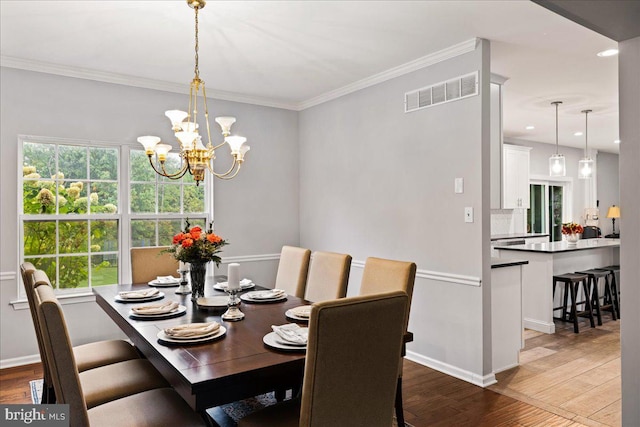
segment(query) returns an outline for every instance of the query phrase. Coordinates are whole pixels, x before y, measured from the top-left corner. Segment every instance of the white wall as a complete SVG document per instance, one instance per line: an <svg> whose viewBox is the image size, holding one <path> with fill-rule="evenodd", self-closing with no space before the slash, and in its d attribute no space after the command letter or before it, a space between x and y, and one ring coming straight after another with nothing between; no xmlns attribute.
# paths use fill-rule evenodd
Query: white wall
<svg viewBox="0 0 640 427"><path fill-rule="evenodd" d="M619 43L619 91L620 113L620 136L622 141L620 149L620 176L621 216L625 217L624 230L621 234L621 311L623 318L621 325L622 369L622 426L640 426L640 309L640 285L640 205L640 123L640 37Z"/></svg>
<svg viewBox="0 0 640 427"><path fill-rule="evenodd" d="M491 372L490 321L490 301L483 307L483 299L489 290L488 268L489 198L489 43L484 42L474 51L300 112L300 167L301 245L318 250L327 250L352 254L354 260L364 261L369 256L415 261L419 271L414 292L410 324L416 340L407 347L415 359L478 383ZM409 113L404 112L404 93L477 70L481 71L481 95ZM436 279L448 274L455 276L471 276L483 281L482 288ZM356 262L351 276L349 294L357 293L361 272ZM475 223L464 223L464 206L474 207ZM464 177L464 194L454 194L455 177Z"/></svg>
<svg viewBox="0 0 640 427"><path fill-rule="evenodd" d="M37 353L37 346L28 310L14 310L9 303L17 298L18 268L17 144L19 134L120 142L136 144L137 135L156 134L166 141L173 141L168 121L164 116L164 110L186 107L187 95L70 78L6 68L2 68L0 93L1 99L1 131L0 150L2 161L0 193L1 198L0 223L0 366L6 366ZM241 174L232 181L215 182L215 210L216 230L232 243L223 252L226 257L247 256L279 253L282 244L298 244L298 173L297 112L225 101L209 100L210 115L235 115L238 119L233 131L248 137L251 148ZM74 344L120 336L119 330L95 303L64 305ZM268 286L275 276L276 259L244 263L243 272Z"/></svg>

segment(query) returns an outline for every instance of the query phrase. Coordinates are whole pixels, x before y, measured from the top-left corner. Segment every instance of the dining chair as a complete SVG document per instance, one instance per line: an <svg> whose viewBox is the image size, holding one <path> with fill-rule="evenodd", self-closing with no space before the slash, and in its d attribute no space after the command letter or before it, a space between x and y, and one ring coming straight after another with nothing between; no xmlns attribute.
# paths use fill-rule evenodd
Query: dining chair
<svg viewBox="0 0 640 427"><path fill-rule="evenodd" d="M300 399L294 399L271 406L240 419L237 427L292 426L310 427L331 426L372 427L389 427L392 423L397 371L404 332L405 315L409 298L402 290L387 293L338 299L314 304L311 312L302 393Z"/></svg>
<svg viewBox="0 0 640 427"><path fill-rule="evenodd" d="M42 336L35 298L35 287L43 285L52 286L45 271L37 270L31 262L21 263L20 269L34 327L43 370L43 390L41 403L55 403L55 392L51 378L51 369L48 362ZM77 365L80 372L99 367L128 360L139 359L140 356L135 347L123 340L106 340L75 346L73 349Z"/></svg>
<svg viewBox="0 0 640 427"><path fill-rule="evenodd" d="M304 299L314 302L319 302L341 298L346 296L351 263L352 259L351 255L337 253L316 251L313 255L309 269Z"/></svg>
<svg viewBox="0 0 640 427"><path fill-rule="evenodd" d="M300 298L304 298L306 283L310 260L311 250L302 248L289 246L283 246L280 256L275 285L275 288L285 290L289 295L293 295Z"/></svg>
<svg viewBox="0 0 640 427"><path fill-rule="evenodd" d="M415 263L411 262L400 261L369 257L365 263L360 290L360 295L367 295L394 290L402 290L408 295L408 303L405 321L405 332L408 332L408 325L412 296L417 268ZM406 352L406 344L403 343L400 362L398 369L398 375L396 391L396 417L399 425L404 425L404 420L402 390L403 359Z"/></svg>
<svg viewBox="0 0 640 427"><path fill-rule="evenodd" d="M146 283L157 278L159 276L171 276L178 277L179 262L175 259L171 253L161 252L169 248L168 246L158 246L154 247L146 247L130 248L132 283L135 284Z"/></svg>
<svg viewBox="0 0 640 427"><path fill-rule="evenodd" d="M63 311L50 286L38 286L35 294L41 326L47 325L43 329L43 340L52 369L52 376L58 403L69 405L70 413L69 423L70 427L133 426L205 426L205 421L186 404L173 389L168 388L165 381L162 388L154 388L131 393L119 398L114 398L92 406L87 401L86 381L82 379L83 374L120 365L116 364L79 373L77 367L66 324ZM100 378L106 386L111 386L122 377L139 375L132 369L127 371L105 373ZM140 375L152 375L149 371L141 369L144 363L151 365L148 361L140 359L124 362L120 364L137 363L137 369L141 371ZM104 393L108 393L109 389L105 386Z"/></svg>

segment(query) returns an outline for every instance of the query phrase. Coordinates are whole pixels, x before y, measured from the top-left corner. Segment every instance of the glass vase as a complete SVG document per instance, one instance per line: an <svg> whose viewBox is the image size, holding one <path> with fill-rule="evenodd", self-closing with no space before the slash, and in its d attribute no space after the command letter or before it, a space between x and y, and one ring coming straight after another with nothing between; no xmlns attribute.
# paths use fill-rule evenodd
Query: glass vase
<svg viewBox="0 0 640 427"><path fill-rule="evenodd" d="M208 262L191 262L190 265L191 290L192 300L195 301L199 298L204 296L204 291L206 275L207 265Z"/></svg>

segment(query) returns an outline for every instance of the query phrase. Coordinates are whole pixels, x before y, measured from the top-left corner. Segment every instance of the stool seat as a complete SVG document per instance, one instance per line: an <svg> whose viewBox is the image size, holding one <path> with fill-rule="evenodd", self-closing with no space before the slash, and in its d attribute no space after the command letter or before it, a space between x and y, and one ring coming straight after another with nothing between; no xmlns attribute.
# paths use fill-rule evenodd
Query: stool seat
<svg viewBox="0 0 640 427"><path fill-rule="evenodd" d="M575 273L580 274L592 275L599 278L604 277L608 275L608 270L602 269L588 269L590 270L579 271Z"/></svg>
<svg viewBox="0 0 640 427"><path fill-rule="evenodd" d="M574 326L574 332L579 334L578 317L587 317L590 321L590 326L595 329L595 321L593 315L593 310L591 302L591 296L588 287L589 274L575 273L566 273L553 276L553 295L555 296L557 282L564 283L563 306L552 310L562 310L562 317L557 319L564 321L572 321ZM577 302L577 295L581 284L585 297L584 302ZM567 308L569 293L571 297L570 313L567 313ZM584 304L586 308L582 311L577 311L577 305Z"/></svg>

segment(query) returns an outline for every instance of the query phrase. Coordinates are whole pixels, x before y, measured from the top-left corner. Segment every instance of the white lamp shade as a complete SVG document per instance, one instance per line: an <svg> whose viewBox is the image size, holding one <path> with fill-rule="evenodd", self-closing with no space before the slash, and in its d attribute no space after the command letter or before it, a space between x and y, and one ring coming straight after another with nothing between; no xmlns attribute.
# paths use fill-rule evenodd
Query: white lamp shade
<svg viewBox="0 0 640 427"><path fill-rule="evenodd" d="M168 153L172 148L170 145L166 144L158 144L156 147L156 152L160 161L165 161Z"/></svg>
<svg viewBox="0 0 640 427"><path fill-rule="evenodd" d="M145 149L146 155L153 154L157 145L161 140L161 138L154 136L142 136L137 138L137 141L142 144Z"/></svg>
<svg viewBox="0 0 640 427"><path fill-rule="evenodd" d="M245 137L237 136L228 136L225 140L229 145L231 150L231 154L239 154L241 146L246 142L246 138Z"/></svg>
<svg viewBox="0 0 640 427"><path fill-rule="evenodd" d="M178 139L180 142L183 150L188 150L192 149L193 145L193 143L199 135L195 132L190 132L182 131L180 132L176 132L175 134Z"/></svg>
<svg viewBox="0 0 640 427"><path fill-rule="evenodd" d="M582 179L587 179L592 178L593 174L593 169L594 163L592 159L587 157L586 157L579 161L579 178Z"/></svg>
<svg viewBox="0 0 640 427"><path fill-rule="evenodd" d="M566 176L565 157L561 154L553 154L549 159L549 172L550 176Z"/></svg>
<svg viewBox="0 0 640 427"><path fill-rule="evenodd" d="M180 125L182 131L189 132L195 132L199 127L198 123L192 122L187 122L181 122Z"/></svg>
<svg viewBox="0 0 640 427"><path fill-rule="evenodd" d="M169 110L165 112L165 116L169 118L171 122L173 127L180 126L181 122L185 120L188 116L188 113L180 110Z"/></svg>
<svg viewBox="0 0 640 427"><path fill-rule="evenodd" d="M202 142L202 138L199 134L196 138L196 150L206 150L206 149Z"/></svg>
<svg viewBox="0 0 640 427"><path fill-rule="evenodd" d="M224 116L226 117L216 117L215 120L220 126L222 130L223 135L229 135L231 126L235 123L236 119L235 117L230 117Z"/></svg>

